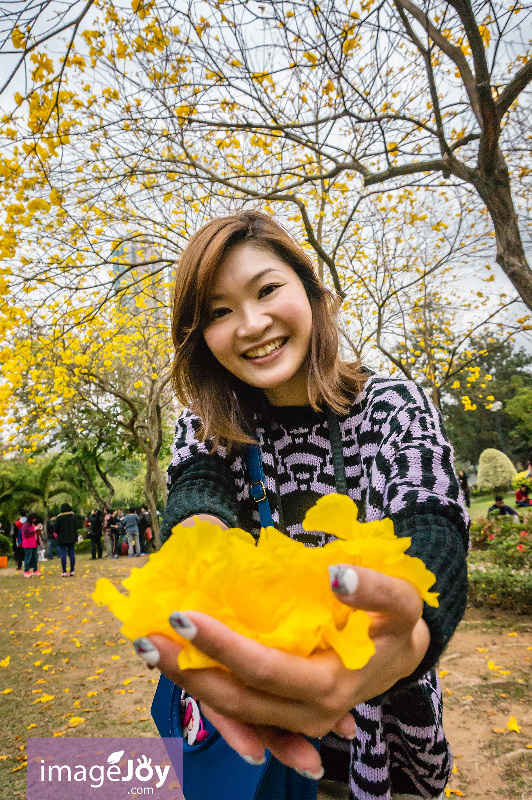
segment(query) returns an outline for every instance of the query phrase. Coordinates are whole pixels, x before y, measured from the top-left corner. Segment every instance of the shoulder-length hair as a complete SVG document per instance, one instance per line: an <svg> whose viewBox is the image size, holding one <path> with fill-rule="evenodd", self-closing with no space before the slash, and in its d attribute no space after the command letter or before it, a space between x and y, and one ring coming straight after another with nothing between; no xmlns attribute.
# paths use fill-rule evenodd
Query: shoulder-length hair
<svg viewBox="0 0 532 800"><path fill-rule="evenodd" d="M204 331L209 322L209 294L219 267L232 248L243 243L271 253L294 270L302 282L311 306L313 321L308 360L308 392L311 405L316 411L328 406L338 414L346 413L367 378L358 362L350 365L339 359L336 315L339 303L334 296L317 278L310 259L305 252L273 218L259 211L246 211L235 215L212 220L203 226L191 239L182 254L176 270L173 305L172 332L175 355L172 370L172 383L178 400L197 414L202 421L202 428L197 432L200 439L212 438L215 444L232 445L255 441L254 432L258 424L267 422L267 403L263 391L246 384L231 373L217 361L205 343Z"/></svg>

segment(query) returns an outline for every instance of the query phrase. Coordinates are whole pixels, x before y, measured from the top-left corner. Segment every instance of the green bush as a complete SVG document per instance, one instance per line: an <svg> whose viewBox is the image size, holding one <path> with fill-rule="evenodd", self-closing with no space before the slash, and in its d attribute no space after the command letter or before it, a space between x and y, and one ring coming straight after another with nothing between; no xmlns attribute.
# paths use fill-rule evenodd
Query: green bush
<svg viewBox="0 0 532 800"><path fill-rule="evenodd" d="M7 556L11 554L12 548L12 544L8 537L0 533L0 556Z"/></svg>
<svg viewBox="0 0 532 800"><path fill-rule="evenodd" d="M508 568L492 568L485 571L477 569L470 570L469 581L469 591L468 600L474 607L493 607L512 611L521 614L528 614L532 612L532 575L530 571L516 572Z"/></svg>
<svg viewBox="0 0 532 800"><path fill-rule="evenodd" d="M490 489L494 491L501 491L510 487L516 471L510 459L502 452L493 448L487 448L480 455L477 479L477 489Z"/></svg>
<svg viewBox="0 0 532 800"><path fill-rule="evenodd" d="M86 538L81 542L77 542L75 545L75 552L78 554L86 554L91 553L91 547L92 543L90 538Z"/></svg>

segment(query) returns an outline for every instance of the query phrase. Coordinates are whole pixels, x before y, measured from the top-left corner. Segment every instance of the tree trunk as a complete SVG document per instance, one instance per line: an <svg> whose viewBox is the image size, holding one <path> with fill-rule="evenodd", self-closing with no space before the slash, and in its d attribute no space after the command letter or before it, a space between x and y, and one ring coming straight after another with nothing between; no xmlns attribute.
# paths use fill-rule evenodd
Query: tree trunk
<svg viewBox="0 0 532 800"><path fill-rule="evenodd" d="M532 270L528 263L523 246L518 224L518 220L513 203L508 170L502 154L499 149L497 156L497 164L491 176L476 170L472 179L474 185L485 203L494 224L497 246L496 262L500 265L528 308L532 310Z"/></svg>
<svg viewBox="0 0 532 800"><path fill-rule="evenodd" d="M154 543L157 550L161 547L160 533L160 528L157 515L157 503L160 496L164 505L166 501L166 479L160 468L156 457L151 453L147 453L146 462L145 494L146 498L152 518L152 529L154 537Z"/></svg>

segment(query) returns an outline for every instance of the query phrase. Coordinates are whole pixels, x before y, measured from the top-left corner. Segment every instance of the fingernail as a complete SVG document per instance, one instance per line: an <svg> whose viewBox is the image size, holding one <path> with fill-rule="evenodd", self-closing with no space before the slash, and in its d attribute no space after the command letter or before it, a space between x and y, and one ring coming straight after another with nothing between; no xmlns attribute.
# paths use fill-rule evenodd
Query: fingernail
<svg viewBox="0 0 532 800"><path fill-rule="evenodd" d="M186 639L191 640L197 635L197 628L187 616L183 612L175 611L169 616L169 622L173 629L181 636Z"/></svg>
<svg viewBox="0 0 532 800"><path fill-rule="evenodd" d="M251 756L242 754L240 754L243 760L245 761L249 764L255 766L261 765L265 763L265 759L264 755L260 760L255 759Z"/></svg>
<svg viewBox="0 0 532 800"><path fill-rule="evenodd" d="M159 663L160 655L156 647L152 644L150 640L145 637L140 637L133 642L133 644L137 654L145 661L147 665L153 667Z"/></svg>
<svg viewBox="0 0 532 800"><path fill-rule="evenodd" d="M358 576L353 568L342 565L332 565L328 567L329 571L329 580L332 591L338 594L349 595L354 593L358 586Z"/></svg>
<svg viewBox="0 0 532 800"><path fill-rule="evenodd" d="M335 735L345 740L350 741L354 740L356 737L356 730L352 733L346 733L342 732L334 731Z"/></svg>
<svg viewBox="0 0 532 800"><path fill-rule="evenodd" d="M321 779L324 774L324 770L322 766L315 775L308 770L295 770L298 774L305 778L316 781Z"/></svg>

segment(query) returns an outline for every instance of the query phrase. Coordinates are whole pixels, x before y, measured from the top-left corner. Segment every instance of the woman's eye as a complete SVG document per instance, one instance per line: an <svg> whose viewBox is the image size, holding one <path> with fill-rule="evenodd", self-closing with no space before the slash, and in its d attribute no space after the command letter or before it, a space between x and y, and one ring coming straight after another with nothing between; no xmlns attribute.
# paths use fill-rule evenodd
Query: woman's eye
<svg viewBox="0 0 532 800"><path fill-rule="evenodd" d="M259 294L259 298L266 296L272 293L273 291L281 286L280 284L268 284L260 289Z"/></svg>
<svg viewBox="0 0 532 800"><path fill-rule="evenodd" d="M222 307L220 307L212 310L210 316L211 321L213 321L219 319L229 313L230 313L230 309Z"/></svg>

